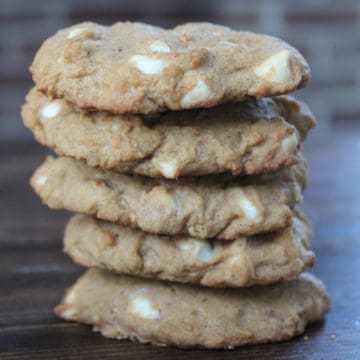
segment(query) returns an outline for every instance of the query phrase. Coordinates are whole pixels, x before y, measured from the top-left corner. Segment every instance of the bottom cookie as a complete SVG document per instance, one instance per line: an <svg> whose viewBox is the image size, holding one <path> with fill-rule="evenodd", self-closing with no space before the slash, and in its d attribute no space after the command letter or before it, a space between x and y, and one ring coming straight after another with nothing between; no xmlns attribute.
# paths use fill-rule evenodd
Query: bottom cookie
<svg viewBox="0 0 360 360"><path fill-rule="evenodd" d="M264 343L285 340L302 333L307 325L322 318L328 308L329 300L325 287L320 281L310 274L302 274L296 281L284 282L269 286L259 286L243 289L214 289L160 282L116 275L102 270L91 269L87 271L67 293L62 302L55 310L56 314L66 320L72 320L93 325L95 331L100 331L103 336L120 339L128 338L159 345L175 345L181 347L230 348L248 344Z"/></svg>

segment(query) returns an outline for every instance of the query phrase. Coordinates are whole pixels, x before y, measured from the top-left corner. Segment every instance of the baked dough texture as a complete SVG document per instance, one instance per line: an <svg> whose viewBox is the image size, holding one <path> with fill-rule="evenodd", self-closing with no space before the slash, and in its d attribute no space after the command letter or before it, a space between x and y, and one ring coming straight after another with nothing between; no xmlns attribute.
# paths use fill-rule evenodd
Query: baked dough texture
<svg viewBox="0 0 360 360"><path fill-rule="evenodd" d="M312 234L310 223L300 211L296 210L294 216L293 225L277 232L249 237L243 237L227 242L216 240L204 240L179 236L168 237L149 234L123 226L101 221L85 215L75 215L67 225L64 238L64 250L75 262L87 267L94 267L111 271L115 273L175 282L192 283L210 287L238 287L251 286L257 284L268 284L284 280L294 279L302 272L314 264L315 257L310 248L310 241Z"/></svg>
<svg viewBox="0 0 360 360"><path fill-rule="evenodd" d="M297 165L277 173L248 177L221 176L196 178L182 178L178 180L165 180L126 175L89 167L84 162L65 157L57 158L48 157L44 163L36 170L31 179L31 185L45 204L52 208L93 215L100 219L140 229L146 232L157 234L174 235L180 234L203 239L214 237L223 240L231 240L241 236L246 236L278 230L291 224L292 210L296 204L302 200L302 189L306 186L307 169L304 157Z"/></svg>
<svg viewBox="0 0 360 360"><path fill-rule="evenodd" d="M241 101L249 97L259 98L285 94L304 86L310 77L310 71L307 63L298 51L281 40L268 36L245 32L235 31L223 26L206 23L188 23L168 30L140 23L120 22L110 26L102 26L94 23L87 22L61 30L44 42L36 55L30 69L33 75L33 79L39 89L54 98L65 98L80 108L105 110L120 114L129 113L138 113L145 114L170 110L180 110L203 107L211 107L224 103Z"/></svg>
<svg viewBox="0 0 360 360"><path fill-rule="evenodd" d="M325 286L311 274L303 273L297 280L281 282L274 285L235 289L220 289L206 288L147 280L124 276L120 276L101 270L91 269L81 277L67 293L60 305L56 307L56 314L64 319L93 325L95 331L100 331L103 336L120 339L128 338L159 345L174 345L181 347L230 348L243 345L272 342L289 339L303 332L307 324L322 319L328 308L329 301Z"/></svg>
<svg viewBox="0 0 360 360"><path fill-rule="evenodd" d="M24 123L34 134L37 141L53 150L59 154L85 160L89 166L98 166L105 169L154 177L176 178L180 176L194 176L224 173L252 175L276 170L296 163L298 159L298 150L308 131L315 126L315 120L307 106L289 96L276 97L272 99L249 100L208 109L200 109L165 113L148 116L142 115L116 115L108 112L94 111L81 111L64 99L53 100L34 88L29 93L22 111Z"/></svg>

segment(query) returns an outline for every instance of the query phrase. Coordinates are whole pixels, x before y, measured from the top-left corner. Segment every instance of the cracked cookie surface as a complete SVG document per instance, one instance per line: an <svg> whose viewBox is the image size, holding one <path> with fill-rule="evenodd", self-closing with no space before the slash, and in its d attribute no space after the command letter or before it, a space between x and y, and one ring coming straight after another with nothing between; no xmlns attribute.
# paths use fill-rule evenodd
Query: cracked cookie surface
<svg viewBox="0 0 360 360"><path fill-rule="evenodd" d="M254 176L236 177L225 175L192 178L184 177L178 180L168 180L126 175L89 167L82 161L64 157L55 159L50 157L36 170L31 179L31 185L44 203L53 208L93 215L100 219L134 227L150 233L172 235L182 234L204 239L214 237L225 240L234 239L238 237L273 231L283 228L291 224L293 206L302 200L302 189L306 186L307 168L303 154L299 163L275 173Z"/></svg>
<svg viewBox="0 0 360 360"><path fill-rule="evenodd" d="M249 100L235 104L230 104L214 108L162 113L151 116L131 115L115 115L108 112L88 112L79 110L66 100L52 100L34 88L29 93L22 112L25 125L33 132L37 141L51 148L59 154L85 160L89 166L99 166L105 169L154 177L174 178L185 175L196 176L229 172L233 174L245 174L250 175L277 170L282 167L294 164L298 158L298 148L309 130L316 125L314 118L306 105L288 96L277 97L270 99Z"/></svg>
<svg viewBox="0 0 360 360"><path fill-rule="evenodd" d="M120 274L177 282L198 284L210 287L243 287L258 284L264 285L284 280L294 279L302 272L314 264L315 257L310 248L310 241L312 234L310 223L300 211L296 210L294 214L293 225L273 233L249 237L243 237L227 242L212 239L205 240L179 236L168 237L150 234L112 223L101 221L87 215L75 215L69 222L65 230L64 243L64 250L75 262L87 267L104 269Z"/></svg>

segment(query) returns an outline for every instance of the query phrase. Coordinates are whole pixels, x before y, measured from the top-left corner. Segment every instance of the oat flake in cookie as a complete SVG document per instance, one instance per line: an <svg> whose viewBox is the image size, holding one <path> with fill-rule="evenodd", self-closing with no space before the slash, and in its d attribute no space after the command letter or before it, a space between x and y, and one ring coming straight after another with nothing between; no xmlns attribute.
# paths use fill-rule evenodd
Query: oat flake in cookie
<svg viewBox="0 0 360 360"><path fill-rule="evenodd" d="M275 97L271 99L254 99L234 104L228 104L209 109L197 109L185 111L169 112L149 116L135 115L119 115L98 111L91 112L81 111L64 99L54 100L34 88L29 92L22 113L25 125L33 132L37 141L55 150L58 154L85 160L89 166L99 166L105 169L154 177L176 178L182 176L197 176L227 172L250 175L277 170L295 163L298 159L298 150L308 131L315 126L315 120L307 106L288 96Z"/></svg>
<svg viewBox="0 0 360 360"><path fill-rule="evenodd" d="M128 338L159 345L174 345L182 347L229 348L248 344L265 343L285 340L302 333L308 324L322 319L328 308L329 301L327 292L321 281L309 274L303 274L296 280L290 282L286 281L269 286L257 286L244 289L214 289L144 280L131 277L114 275L109 272L91 269L81 277L67 293L60 305L56 307L56 314L65 319L93 325L95 330L107 337L122 339Z"/></svg>
<svg viewBox="0 0 360 360"><path fill-rule="evenodd" d="M245 32L234 31L226 27L207 23L189 23L167 30L157 27L139 23L119 22L110 27L87 22L60 31L44 42L37 54L31 67L34 81L40 90L55 98L65 98L81 108L107 110L120 114L129 113L140 113L144 114L169 110L178 110L203 107L210 107L224 103L244 100L248 97L268 97L288 93L305 85L309 78L309 67L300 53L295 49L281 40L268 36Z"/></svg>

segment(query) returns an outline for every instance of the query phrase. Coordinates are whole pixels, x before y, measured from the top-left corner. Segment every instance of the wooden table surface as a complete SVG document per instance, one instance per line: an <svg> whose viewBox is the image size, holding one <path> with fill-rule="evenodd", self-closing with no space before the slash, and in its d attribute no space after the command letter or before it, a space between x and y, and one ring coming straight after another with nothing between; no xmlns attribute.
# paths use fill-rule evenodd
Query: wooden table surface
<svg viewBox="0 0 360 360"><path fill-rule="evenodd" d="M318 260L313 272L325 282L331 295L331 308L324 322L307 328L305 335L288 342L258 346L250 346L227 352L219 351L184 350L172 348L161 348L125 341L109 340L91 331L89 327L62 321L54 316L53 309L65 290L84 270L73 264L62 252L62 231L69 214L50 210L41 204L28 186L28 180L33 170L42 160L47 151L33 142L11 143L0 144L0 326L0 359L138 359L222 359L360 359L360 160L360 130L355 131L339 131L328 138L307 147L311 173L309 187L305 195L306 203L305 208L313 221L315 231L313 246Z"/></svg>

